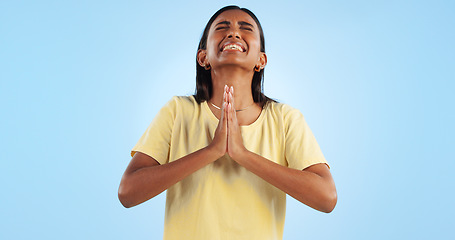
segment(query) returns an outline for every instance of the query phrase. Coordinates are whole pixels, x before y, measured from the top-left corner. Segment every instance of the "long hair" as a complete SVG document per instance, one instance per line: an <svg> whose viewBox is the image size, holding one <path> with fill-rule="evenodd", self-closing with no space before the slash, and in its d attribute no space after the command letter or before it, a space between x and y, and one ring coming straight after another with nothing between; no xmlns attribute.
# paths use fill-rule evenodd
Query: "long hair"
<svg viewBox="0 0 455 240"><path fill-rule="evenodd" d="M196 89L194 97L199 104L202 102L210 100L212 96L213 92L212 85L211 72L198 64L197 59L196 60ZM206 26L204 30L198 46L198 50L206 50L207 45L207 41L209 30L212 24L217 17L222 13L228 10L240 10L245 12L251 16L256 23L259 29L260 39L260 51L265 53L265 44L263 31L260 23L256 16L249 10L245 8L241 8L234 5L224 7L219 10L211 17ZM259 103L263 107L270 101L274 101L266 96L263 92L264 69L262 69L258 72L255 71L253 77L251 86L252 94L254 102Z"/></svg>

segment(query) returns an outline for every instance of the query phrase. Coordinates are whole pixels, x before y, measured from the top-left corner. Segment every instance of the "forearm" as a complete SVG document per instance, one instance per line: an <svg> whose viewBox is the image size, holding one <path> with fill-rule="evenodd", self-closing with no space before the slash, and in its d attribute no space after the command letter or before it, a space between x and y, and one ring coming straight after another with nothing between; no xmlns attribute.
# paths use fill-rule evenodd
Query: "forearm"
<svg viewBox="0 0 455 240"><path fill-rule="evenodd" d="M201 168L214 161L219 157L208 148L203 148L184 157L166 164L146 167L138 169L132 172L126 172L122 179L119 190L119 196L120 200L125 207L130 207L135 206L152 198Z"/></svg>
<svg viewBox="0 0 455 240"><path fill-rule="evenodd" d="M332 212L337 200L335 185L331 176L322 176L310 171L304 171L290 168L280 165L252 152L246 150L237 162L248 170L252 172L271 184L303 203L317 210L325 212Z"/></svg>

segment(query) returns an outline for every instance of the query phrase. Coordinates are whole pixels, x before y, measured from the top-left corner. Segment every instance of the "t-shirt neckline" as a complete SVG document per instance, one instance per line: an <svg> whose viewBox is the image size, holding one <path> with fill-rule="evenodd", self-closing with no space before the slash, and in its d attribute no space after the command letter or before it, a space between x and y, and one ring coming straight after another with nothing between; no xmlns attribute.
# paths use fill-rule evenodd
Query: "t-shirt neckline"
<svg viewBox="0 0 455 240"><path fill-rule="evenodd" d="M248 125L240 125L241 129L248 129L253 128L261 122L264 117L267 107L266 107L262 109L260 114L258 118L252 123ZM208 105L208 101L205 101L200 104L202 104L204 109L205 109L206 114L210 115L210 117L215 124L218 124L219 120L211 110L209 106Z"/></svg>

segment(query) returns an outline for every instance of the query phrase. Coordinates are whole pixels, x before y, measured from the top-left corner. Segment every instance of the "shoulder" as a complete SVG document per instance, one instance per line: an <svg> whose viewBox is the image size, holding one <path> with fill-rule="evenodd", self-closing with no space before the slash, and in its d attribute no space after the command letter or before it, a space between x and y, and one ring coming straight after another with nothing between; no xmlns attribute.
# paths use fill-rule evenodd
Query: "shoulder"
<svg viewBox="0 0 455 240"><path fill-rule="evenodd" d="M280 125L286 135L296 133L296 130L305 129L307 124L305 119L303 115L299 109L293 107L288 104L275 102L269 102L266 110L268 113L269 122L272 121L276 124Z"/></svg>
<svg viewBox="0 0 455 240"><path fill-rule="evenodd" d="M193 96L173 96L166 104L165 106L172 108L190 108L195 107L200 104L198 104Z"/></svg>
<svg viewBox="0 0 455 240"><path fill-rule="evenodd" d="M284 103L274 102L269 102L265 107L267 111L269 111L272 115L279 116L284 120L287 121L290 119L297 117L303 117L302 113L297 109L289 105Z"/></svg>
<svg viewBox="0 0 455 240"><path fill-rule="evenodd" d="M194 97L192 96L173 96L165 105L163 108L166 111L170 112L173 117L175 118L178 116L189 116L194 115L194 113L198 112L202 109L202 104L198 104Z"/></svg>
<svg viewBox="0 0 455 240"><path fill-rule="evenodd" d="M173 96L169 101L170 103L179 104L191 104L195 103L197 104L196 100L195 100L194 96Z"/></svg>

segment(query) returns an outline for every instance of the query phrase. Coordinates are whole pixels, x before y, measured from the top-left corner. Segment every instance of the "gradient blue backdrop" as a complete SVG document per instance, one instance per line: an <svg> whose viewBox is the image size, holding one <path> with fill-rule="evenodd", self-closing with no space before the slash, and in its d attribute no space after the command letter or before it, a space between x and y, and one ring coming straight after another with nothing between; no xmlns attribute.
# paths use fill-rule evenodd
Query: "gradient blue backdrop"
<svg viewBox="0 0 455 240"><path fill-rule="evenodd" d="M165 193L133 209L123 209L117 198L117 189L122 174L130 159L130 151L162 105L174 95L188 95L193 93L195 85L195 57L197 45L204 26L214 12L225 5L235 4L252 9L263 25L269 62L265 72L265 91L267 95L301 109L332 168L339 195L338 205L331 214L317 212L289 197L284 239L454 239L454 140L454 124L455 36L454 1L162 1L5 1L0 1L0 68L1 144L0 239L162 239Z"/></svg>

